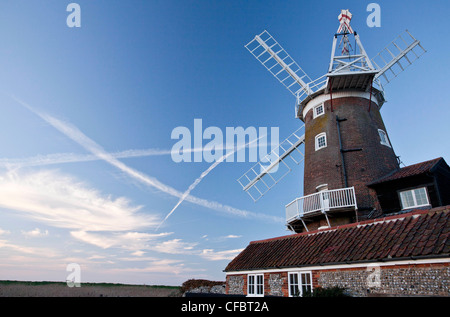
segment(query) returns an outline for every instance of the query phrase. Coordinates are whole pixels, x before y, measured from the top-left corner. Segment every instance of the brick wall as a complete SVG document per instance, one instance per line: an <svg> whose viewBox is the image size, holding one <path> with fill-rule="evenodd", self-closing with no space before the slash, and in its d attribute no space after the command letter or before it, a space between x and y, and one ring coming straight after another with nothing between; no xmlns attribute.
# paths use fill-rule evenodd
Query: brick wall
<svg viewBox="0 0 450 317"><path fill-rule="evenodd" d="M409 265L390 267L380 267L377 274L377 269L363 269L325 270L316 273L317 285L323 287L330 287L337 286L346 288L351 296L371 296L375 295L390 296L450 296L450 269L449 263L444 264Z"/></svg>
<svg viewBox="0 0 450 317"><path fill-rule="evenodd" d="M247 275L243 274L245 275L228 275L226 278L226 294L242 295L246 295L247 293Z"/></svg>
<svg viewBox="0 0 450 317"><path fill-rule="evenodd" d="M450 296L450 263L443 263L439 264L404 265L392 266L370 266L366 267L323 270L312 270L312 280L313 288L321 287L327 288L337 286L345 288L347 293L352 296L361 297L378 295L381 296ZM283 296L287 297L289 295L288 284L288 272L268 272L264 274L264 290L265 296ZM239 274L237 275L228 275L226 285L226 293L230 294L247 295L247 274Z"/></svg>
<svg viewBox="0 0 450 317"><path fill-rule="evenodd" d="M267 296L282 296L287 297L289 294L288 287L287 272L280 272L278 273L264 273L264 294ZM247 274L241 274L239 275L228 275L226 281L226 294L247 295Z"/></svg>
<svg viewBox="0 0 450 317"><path fill-rule="evenodd" d="M308 111L305 117L305 162L304 185L304 196L316 192L316 186L327 183L330 190L345 187L338 132L336 121L336 115L347 120L340 123L340 129L343 149L354 149L359 148L363 150L344 153L345 165L349 187L355 186L358 206L360 209L369 208L379 208L375 192L368 188L366 184L381 177L398 168L396 156L392 148L381 144L378 129L387 132L377 105L373 101L369 111L369 99L357 97L346 97L333 100L333 113L331 109L330 101L324 102L325 114L313 119L313 110ZM322 132L327 133L327 148L315 151L315 137Z"/></svg>

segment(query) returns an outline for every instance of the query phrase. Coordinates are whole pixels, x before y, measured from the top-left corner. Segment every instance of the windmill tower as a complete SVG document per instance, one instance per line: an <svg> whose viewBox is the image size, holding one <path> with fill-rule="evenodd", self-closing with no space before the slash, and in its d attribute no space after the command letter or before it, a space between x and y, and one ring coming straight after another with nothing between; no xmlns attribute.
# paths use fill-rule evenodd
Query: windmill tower
<svg viewBox="0 0 450 317"><path fill-rule="evenodd" d="M384 103L384 86L414 61L426 52L418 41L407 30L371 60L368 56L357 33L353 30L350 24L352 16L348 10L342 10L338 18L340 23L337 33L333 37L331 56L328 73L315 80L311 79L271 35L266 30L255 38L245 46L267 70L295 96L296 100L295 116L305 124L279 145L279 147L259 162L242 176L238 180L244 190L256 201L262 197L285 176L292 170L292 162L296 164L304 163L304 195L286 205L286 224L289 229L296 232L306 231L320 227L350 223L368 215L380 212L380 207L375 193L365 185L400 168L399 164L380 114L380 110ZM350 46L354 41L355 47Z"/></svg>

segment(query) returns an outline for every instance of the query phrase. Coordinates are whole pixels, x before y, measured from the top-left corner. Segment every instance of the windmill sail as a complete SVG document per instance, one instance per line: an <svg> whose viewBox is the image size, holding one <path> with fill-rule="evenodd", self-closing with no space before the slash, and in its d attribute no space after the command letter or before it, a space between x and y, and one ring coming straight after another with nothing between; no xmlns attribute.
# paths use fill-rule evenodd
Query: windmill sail
<svg viewBox="0 0 450 317"><path fill-rule="evenodd" d="M311 79L291 57L271 35L266 30L264 32L257 36L245 46L252 55L281 83L299 100L309 95L318 88Z"/></svg>
<svg viewBox="0 0 450 317"><path fill-rule="evenodd" d="M400 35L372 59L373 64L380 70L375 76L374 80L381 89L393 79L398 76L398 74L402 72L410 65L421 56L427 52L422 46L418 40L416 40L407 30L402 34Z"/></svg>
<svg viewBox="0 0 450 317"><path fill-rule="evenodd" d="M260 199L263 195L273 187L292 170L290 166L294 163L297 165L301 163L304 159L304 150L301 146L305 142L304 130L304 126L293 133L277 147L249 170L237 180L242 187L244 191L248 193L255 202Z"/></svg>

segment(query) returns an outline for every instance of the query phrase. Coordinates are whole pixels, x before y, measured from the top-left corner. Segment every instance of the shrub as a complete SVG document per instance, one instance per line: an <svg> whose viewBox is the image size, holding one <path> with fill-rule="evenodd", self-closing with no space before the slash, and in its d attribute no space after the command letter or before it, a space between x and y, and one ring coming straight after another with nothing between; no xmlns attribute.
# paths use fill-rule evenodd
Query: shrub
<svg viewBox="0 0 450 317"><path fill-rule="evenodd" d="M325 288L319 287L315 288L312 292L308 291L303 294L303 297L348 297L344 288L336 286L337 287L333 287Z"/></svg>
<svg viewBox="0 0 450 317"><path fill-rule="evenodd" d="M211 287L217 285L223 285L226 283L222 281L212 281L201 279L190 279L184 282L183 281L180 291L182 293L184 293L190 290L201 287Z"/></svg>

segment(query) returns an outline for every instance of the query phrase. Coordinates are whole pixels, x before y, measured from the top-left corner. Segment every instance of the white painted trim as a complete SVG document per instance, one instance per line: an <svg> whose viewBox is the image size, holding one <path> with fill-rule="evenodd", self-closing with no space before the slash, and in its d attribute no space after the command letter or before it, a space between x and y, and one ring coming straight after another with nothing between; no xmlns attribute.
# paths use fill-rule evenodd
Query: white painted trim
<svg viewBox="0 0 450 317"><path fill-rule="evenodd" d="M287 280L288 284L288 296L290 297L294 297L295 295L291 293L291 289L290 276L294 274L297 275L297 286L299 290L299 297L303 296L303 285L308 285L311 289L312 290L313 288L312 271L289 271ZM302 276L302 274L309 274L309 277L310 283L304 283Z"/></svg>
<svg viewBox="0 0 450 317"><path fill-rule="evenodd" d="M327 147L327 136L325 132L323 132L315 136L315 151L318 151L322 149ZM322 138L323 136L325 140L325 144L323 146L319 146L319 139Z"/></svg>
<svg viewBox="0 0 450 317"><path fill-rule="evenodd" d="M313 117L314 119L321 116L325 114L325 107L324 103L323 103L316 105L313 109ZM322 107L322 112L319 114L317 114L317 109L320 107Z"/></svg>
<svg viewBox="0 0 450 317"><path fill-rule="evenodd" d="M387 134L384 130L380 129L378 129L378 133L380 138L380 144L384 145L390 148L391 148L391 147ZM384 137L385 141L383 141L383 139ZM380 135L383 135L383 137L382 136Z"/></svg>
<svg viewBox="0 0 450 317"><path fill-rule="evenodd" d="M264 295L264 274L262 273L251 273L247 275L247 297L263 297ZM262 294L258 294L257 292L258 282L257 284L258 279L258 276L262 276ZM249 280L250 276L253 276L254 278L254 286L253 284L254 289L254 293L250 294L249 290L250 286Z"/></svg>
<svg viewBox="0 0 450 317"><path fill-rule="evenodd" d="M334 100L347 97L357 97L364 98L368 100L370 100L370 92L348 91L343 91L341 92L336 92L332 93L332 96L333 100ZM330 94L322 94L313 99L306 104L303 110L303 118L305 118L308 111L314 108L314 107L331 99ZM372 97L372 101L379 105L378 101L377 99ZM324 110L325 112L325 107Z"/></svg>
<svg viewBox="0 0 450 317"><path fill-rule="evenodd" d="M328 190L328 184L321 184L317 186L316 187L316 191L321 192L319 191Z"/></svg>
<svg viewBox="0 0 450 317"><path fill-rule="evenodd" d="M351 264L329 265L320 266L298 267L285 268L275 269L240 271L224 272L228 275L260 274L267 273L292 272L314 271L325 270L339 269L362 268L368 268L366 267L377 265L381 267L408 265L431 264L450 263L450 257L445 258L432 259L412 260L394 261L382 262L372 262Z"/></svg>
<svg viewBox="0 0 450 317"><path fill-rule="evenodd" d="M425 186L420 186L418 187L412 188L404 190L399 191L399 194L400 202L402 206L402 210L404 210L421 207L428 206L430 206L430 201L427 187ZM404 207L403 202L404 204L402 197L402 193L408 192L411 191L415 205L407 207ZM414 191L418 189L423 189L425 190L425 194L427 199L427 203L425 204L417 204L417 200L416 195Z"/></svg>

